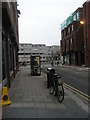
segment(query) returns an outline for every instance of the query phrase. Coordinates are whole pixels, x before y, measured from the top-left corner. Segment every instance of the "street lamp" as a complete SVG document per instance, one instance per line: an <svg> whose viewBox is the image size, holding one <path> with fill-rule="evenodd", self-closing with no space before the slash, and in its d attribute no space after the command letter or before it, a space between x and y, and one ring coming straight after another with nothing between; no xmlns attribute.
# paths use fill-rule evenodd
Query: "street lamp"
<svg viewBox="0 0 90 120"><path fill-rule="evenodd" d="M85 22L81 20L80 23L81 24L83 25L84 23Z"/></svg>
<svg viewBox="0 0 90 120"><path fill-rule="evenodd" d="M84 25L85 22L82 20L81 19L80 24L79 26L75 32L75 33L78 32L78 31L82 25Z"/></svg>

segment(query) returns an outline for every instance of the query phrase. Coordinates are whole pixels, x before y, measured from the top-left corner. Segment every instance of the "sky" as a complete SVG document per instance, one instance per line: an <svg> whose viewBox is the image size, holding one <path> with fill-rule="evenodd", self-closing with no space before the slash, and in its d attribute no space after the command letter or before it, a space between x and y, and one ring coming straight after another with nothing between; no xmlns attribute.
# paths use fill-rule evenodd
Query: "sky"
<svg viewBox="0 0 90 120"><path fill-rule="evenodd" d="M60 45L61 35L61 23L66 20L69 15L75 11L78 7L82 7L83 3L87 1L85 0L22 0L18 0L18 4L19 4L18 8L21 12L21 14L19 18L19 42L22 43L40 44L46 44L47 46L56 45Z"/></svg>

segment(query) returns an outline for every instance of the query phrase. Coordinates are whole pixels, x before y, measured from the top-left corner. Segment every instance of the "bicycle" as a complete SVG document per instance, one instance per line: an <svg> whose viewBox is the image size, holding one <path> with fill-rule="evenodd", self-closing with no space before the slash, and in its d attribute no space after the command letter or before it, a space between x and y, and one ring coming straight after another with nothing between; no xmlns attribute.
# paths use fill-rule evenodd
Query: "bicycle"
<svg viewBox="0 0 90 120"><path fill-rule="evenodd" d="M62 78L58 75L56 74L54 74L50 82L50 89L49 90L50 94L52 94L57 97L58 101L61 103L64 99L64 92L63 83L60 79Z"/></svg>

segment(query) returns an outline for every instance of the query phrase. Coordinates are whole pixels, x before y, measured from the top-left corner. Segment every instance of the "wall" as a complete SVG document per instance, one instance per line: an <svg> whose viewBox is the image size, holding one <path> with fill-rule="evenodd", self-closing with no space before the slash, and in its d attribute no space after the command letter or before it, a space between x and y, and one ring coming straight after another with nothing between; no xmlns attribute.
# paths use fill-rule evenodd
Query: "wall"
<svg viewBox="0 0 90 120"><path fill-rule="evenodd" d="M84 35L85 49L85 65L89 67L90 67L90 1L83 4L83 13L84 27Z"/></svg>
<svg viewBox="0 0 90 120"><path fill-rule="evenodd" d="M1 89L2 77L2 3L0 1L0 87Z"/></svg>
<svg viewBox="0 0 90 120"><path fill-rule="evenodd" d="M0 1L0 120L2 116L2 108L1 104L2 94L1 95L2 91L2 3Z"/></svg>
<svg viewBox="0 0 90 120"><path fill-rule="evenodd" d="M19 40L18 35L18 24L17 9L17 4L13 2L6 2L4 3L3 1L2 6L2 46L3 44L2 50L3 54L2 55L2 68L3 72L2 77L3 84L1 85L6 86L8 86L10 89L11 84L13 81L16 75L16 73L18 69L18 48L19 48L18 44Z"/></svg>

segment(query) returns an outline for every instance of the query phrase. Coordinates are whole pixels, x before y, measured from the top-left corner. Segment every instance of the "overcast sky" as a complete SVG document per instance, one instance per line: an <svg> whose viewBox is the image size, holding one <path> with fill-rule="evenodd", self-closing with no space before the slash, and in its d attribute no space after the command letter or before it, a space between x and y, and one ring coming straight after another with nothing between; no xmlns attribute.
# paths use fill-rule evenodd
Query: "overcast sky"
<svg viewBox="0 0 90 120"><path fill-rule="evenodd" d="M87 0L22 0L18 0L19 7L17 8L21 10L21 14L19 18L19 39L20 43L27 43L38 44L55 45L60 45L61 33L61 28L60 24L73 12L79 7L82 7L82 4Z"/></svg>

